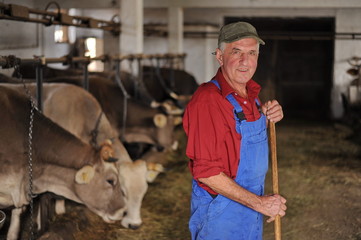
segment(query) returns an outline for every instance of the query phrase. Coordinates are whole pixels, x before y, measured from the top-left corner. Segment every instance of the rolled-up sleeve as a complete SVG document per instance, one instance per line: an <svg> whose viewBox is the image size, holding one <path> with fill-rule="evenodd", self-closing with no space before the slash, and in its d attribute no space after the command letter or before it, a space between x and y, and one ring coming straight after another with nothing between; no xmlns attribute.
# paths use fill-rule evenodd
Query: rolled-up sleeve
<svg viewBox="0 0 361 240"><path fill-rule="evenodd" d="M188 105L183 118L183 126L188 138L186 150L186 155L191 159L189 166L194 179L210 177L225 171L225 168L221 158L221 151L220 149L223 143L225 131L224 126L224 120L222 120L222 114L214 104L211 99L207 99L210 101L206 102L201 100L199 102L195 101Z"/></svg>

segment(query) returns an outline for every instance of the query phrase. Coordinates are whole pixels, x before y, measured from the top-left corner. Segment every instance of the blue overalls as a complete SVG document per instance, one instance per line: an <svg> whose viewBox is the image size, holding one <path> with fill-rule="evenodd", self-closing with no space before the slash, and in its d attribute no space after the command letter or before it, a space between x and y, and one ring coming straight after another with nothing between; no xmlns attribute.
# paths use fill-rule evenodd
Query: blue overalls
<svg viewBox="0 0 361 240"><path fill-rule="evenodd" d="M214 198L205 190L199 186L193 178L192 186L191 213L189 227L191 232L192 240L261 240L263 231L263 215L241 204L227 198L219 194ZM261 113L261 117L257 120L253 122L248 122L245 120L242 109L232 94L228 94L227 99L234 107L234 114L237 133L241 134L241 146L240 161L235 181L244 188L260 196L264 194L264 186L265 176L268 169L268 141L265 116ZM220 88L219 83L215 80L211 80L215 85Z"/></svg>

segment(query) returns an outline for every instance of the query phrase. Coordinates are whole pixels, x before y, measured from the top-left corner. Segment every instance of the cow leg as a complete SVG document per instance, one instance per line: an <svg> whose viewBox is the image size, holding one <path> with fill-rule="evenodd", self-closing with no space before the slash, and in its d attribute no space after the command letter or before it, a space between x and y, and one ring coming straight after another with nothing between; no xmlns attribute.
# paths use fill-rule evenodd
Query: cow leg
<svg viewBox="0 0 361 240"><path fill-rule="evenodd" d="M20 207L21 208L15 208L12 210L11 217L10 226L7 235L7 240L17 240L18 238L20 227L20 217L23 211L24 210Z"/></svg>
<svg viewBox="0 0 361 240"><path fill-rule="evenodd" d="M47 193L40 195L40 201L39 205L41 218L40 216L40 229L38 233L40 234L48 230L49 226L49 220L53 217L54 213L54 207L52 203L53 201L53 195L50 193Z"/></svg>
<svg viewBox="0 0 361 240"><path fill-rule="evenodd" d="M37 222L37 231L40 232L41 230L41 220L42 222L41 215L41 207L39 204L37 211L36 224Z"/></svg>
<svg viewBox="0 0 361 240"><path fill-rule="evenodd" d="M57 215L60 215L65 213L66 212L65 205L65 200L63 199L56 199L55 204L55 211Z"/></svg>

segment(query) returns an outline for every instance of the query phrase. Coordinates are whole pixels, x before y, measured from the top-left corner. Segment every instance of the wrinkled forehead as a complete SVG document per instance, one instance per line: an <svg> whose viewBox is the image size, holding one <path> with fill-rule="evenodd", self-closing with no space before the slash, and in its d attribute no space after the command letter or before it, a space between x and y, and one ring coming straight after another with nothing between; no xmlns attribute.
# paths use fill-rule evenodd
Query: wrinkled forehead
<svg viewBox="0 0 361 240"><path fill-rule="evenodd" d="M246 39L242 39L229 43L224 43L224 49L230 50L234 49L243 50L248 50L246 51L253 50L259 50L259 43L256 39L252 38L244 38Z"/></svg>

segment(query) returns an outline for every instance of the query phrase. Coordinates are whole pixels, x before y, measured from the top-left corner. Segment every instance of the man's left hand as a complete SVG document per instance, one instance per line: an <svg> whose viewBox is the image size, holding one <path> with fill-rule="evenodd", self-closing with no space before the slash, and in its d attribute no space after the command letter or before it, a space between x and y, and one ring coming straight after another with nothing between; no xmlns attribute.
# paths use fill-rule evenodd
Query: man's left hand
<svg viewBox="0 0 361 240"><path fill-rule="evenodd" d="M283 117L283 111L281 106L276 99L271 101L267 101L262 107L262 111L265 115L269 121L274 122L279 122Z"/></svg>

